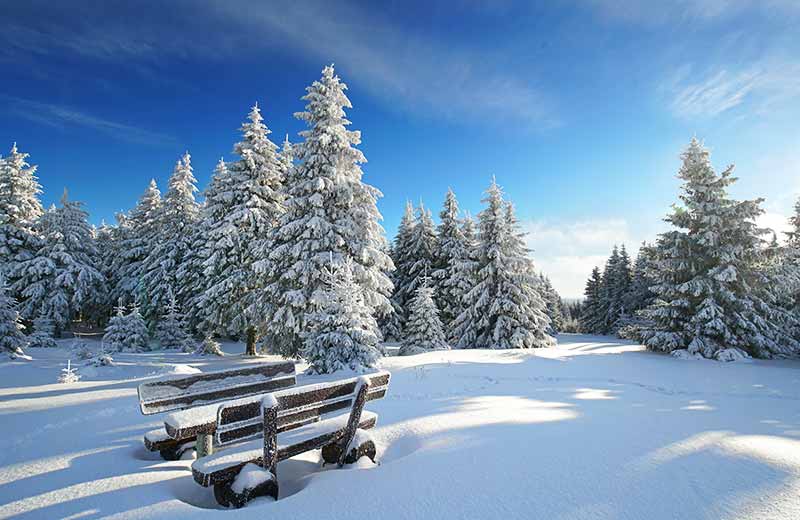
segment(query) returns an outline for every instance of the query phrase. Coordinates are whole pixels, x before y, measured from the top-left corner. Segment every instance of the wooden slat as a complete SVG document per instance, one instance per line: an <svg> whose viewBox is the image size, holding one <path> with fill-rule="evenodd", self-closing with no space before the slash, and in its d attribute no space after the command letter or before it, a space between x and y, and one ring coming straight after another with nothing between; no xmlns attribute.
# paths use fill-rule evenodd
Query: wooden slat
<svg viewBox="0 0 800 520"><path fill-rule="evenodd" d="M279 403L278 424L279 431L285 431L300 426L316 419L323 414L351 407L355 396L357 377L345 381L322 384L308 385L308 390L300 387L289 390L274 392L273 395ZM235 403L222 404L218 409L216 427L218 445L228 444L257 436L261 431L261 407L259 398L248 398ZM366 397L367 401L379 399L385 396L390 377L389 372L380 372L369 376L370 390Z"/></svg>
<svg viewBox="0 0 800 520"><path fill-rule="evenodd" d="M217 483L229 481L237 475L242 467L249 463L263 465L263 450L256 450L256 455L252 457L243 457L235 463L216 471L207 473L199 470L192 466L193 477L198 484L207 487ZM325 446L341 439L344 434L344 428L333 432L324 434L301 443L279 447L277 460L282 461L302 453ZM358 426L361 429L369 429L375 426L377 420L374 415L361 421Z"/></svg>
<svg viewBox="0 0 800 520"><path fill-rule="evenodd" d="M188 408L200 404L208 404L271 391L296 385L294 362L269 363L246 367L186 376L176 376L140 384L138 390L141 412L145 415Z"/></svg>

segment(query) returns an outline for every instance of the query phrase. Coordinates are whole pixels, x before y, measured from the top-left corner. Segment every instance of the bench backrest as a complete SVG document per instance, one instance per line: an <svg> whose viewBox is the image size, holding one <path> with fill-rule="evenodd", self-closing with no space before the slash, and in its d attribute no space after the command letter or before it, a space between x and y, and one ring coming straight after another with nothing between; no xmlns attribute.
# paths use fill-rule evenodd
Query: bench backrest
<svg viewBox="0 0 800 520"><path fill-rule="evenodd" d="M279 432L290 430L315 421L325 414L341 410L352 408L358 390L357 377L332 382L307 385L277 391L270 393L278 401L277 428ZM216 441L220 446L260 436L263 429L261 414L261 403L262 395L224 403L218 409L217 416ZM365 375L371 381L366 398L367 401L383 398L386 394L391 374L385 371Z"/></svg>
<svg viewBox="0 0 800 520"><path fill-rule="evenodd" d="M138 392L141 412L145 415L177 410L259 394L296 385L295 365L292 361L285 362L267 363L238 368L185 376L171 376L139 385Z"/></svg>

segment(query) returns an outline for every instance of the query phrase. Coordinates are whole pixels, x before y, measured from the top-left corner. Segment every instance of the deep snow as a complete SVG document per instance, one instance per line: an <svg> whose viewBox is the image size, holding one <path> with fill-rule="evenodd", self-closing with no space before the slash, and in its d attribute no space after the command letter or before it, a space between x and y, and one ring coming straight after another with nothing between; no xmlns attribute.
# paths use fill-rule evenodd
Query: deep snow
<svg viewBox="0 0 800 520"><path fill-rule="evenodd" d="M682 360L642 351L637 345L602 337L562 335L556 348L531 351L452 351L383 359L383 367L393 373L388 397L366 405L380 416L374 434L381 466L365 460L343 469L321 468L317 451L278 464L281 500L259 499L239 511L217 510L211 491L195 484L189 472L190 461L167 462L142 448L143 433L159 425L159 416L142 417L137 408L136 385L151 375L187 371L187 365L204 371L255 362L236 355L220 358L168 352L114 355L117 366L81 368L81 382L67 385L54 383L70 355L69 348L30 350L33 360L0 362L0 516L24 519L90 518L364 518L378 513L383 519L416 518L669 519L736 518L800 519L800 361L756 361L742 364ZM222 344L226 353L242 352L242 345ZM302 376L303 384L321 379Z"/></svg>

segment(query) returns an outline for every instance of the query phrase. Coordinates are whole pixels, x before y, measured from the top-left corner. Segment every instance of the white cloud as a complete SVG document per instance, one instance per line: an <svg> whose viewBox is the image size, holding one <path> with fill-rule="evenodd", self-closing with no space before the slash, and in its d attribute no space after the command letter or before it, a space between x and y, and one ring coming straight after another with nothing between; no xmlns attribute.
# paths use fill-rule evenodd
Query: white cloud
<svg viewBox="0 0 800 520"><path fill-rule="evenodd" d="M167 135L146 130L126 124L94 116L63 105L50 104L9 96L0 95L0 99L4 100L8 106L6 110L18 116L43 125L60 128L71 126L79 126L92 129L120 140L141 144L154 145L174 145L176 141L173 137Z"/></svg>
<svg viewBox="0 0 800 520"><path fill-rule="evenodd" d="M758 11L773 16L795 16L800 14L800 4L794 0L675 0L656 2L649 0L588 0L584 2L594 7L606 17L626 22L648 25L693 22L707 23L717 21L723 21L731 17L750 11Z"/></svg>
<svg viewBox="0 0 800 520"><path fill-rule="evenodd" d="M527 233L527 244L532 250L537 267L550 278L554 286L563 297L570 298L582 297L586 280L595 266L602 267L614 244L625 246L633 258L642 240L646 238L652 240L655 236L636 236L626 220L617 218L611 219L597 219L589 221L563 222L531 221L524 224L524 228Z"/></svg>
<svg viewBox="0 0 800 520"><path fill-rule="evenodd" d="M232 56L252 55L257 68L258 59L269 60L277 47L297 50L317 61L320 67L333 62L342 69L344 79L365 88L389 105L419 114L496 121L513 121L534 129L546 129L561 124L553 104L536 85L535 67L522 68L505 66L511 57L506 54L438 40L435 35L422 33L414 28L405 28L371 5L352 1L328 2L323 0L259 2L229 1L183 2L176 0L161 12L150 10L134 15L144 17L144 22L131 25L127 16L123 15L110 19L82 6L56 13L52 23L37 23L35 27L10 24L0 35L0 58L13 59L18 55L39 56L57 51L80 55L89 59L138 64L142 71L150 70L158 75L160 58L171 56L224 60ZM192 13L191 20L175 16L183 10ZM37 7L23 4L17 8L33 12ZM484 9L482 1L471 9Z"/></svg>

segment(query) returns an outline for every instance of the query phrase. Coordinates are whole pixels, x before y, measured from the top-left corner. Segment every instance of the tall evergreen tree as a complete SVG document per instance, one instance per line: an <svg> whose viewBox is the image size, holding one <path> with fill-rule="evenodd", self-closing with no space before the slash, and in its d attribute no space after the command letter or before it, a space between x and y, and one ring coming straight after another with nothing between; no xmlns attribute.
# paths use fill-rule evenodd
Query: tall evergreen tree
<svg viewBox="0 0 800 520"><path fill-rule="evenodd" d="M470 215L466 215L461 225L463 240L462 246L455 253L452 275L449 284L453 300L457 306L455 316L447 331L447 339L452 344L457 344L462 337L472 338L470 342L476 337L476 323L465 318L459 321L459 317L465 314L471 303L468 298L468 293L477 285L478 255L478 243L476 235L474 221Z"/></svg>
<svg viewBox="0 0 800 520"><path fill-rule="evenodd" d="M386 244L377 206L380 191L362 181L362 172L359 164L365 162L364 156L355 146L360 143L360 132L346 130L349 124L344 109L352 107L345 93L346 87L334 73L333 66L324 68L321 79L312 84L303 98L307 103L305 112L297 114L309 127L300 134L305 140L294 147L298 163L291 170L286 183L286 211L282 214L270 245L267 259L254 262L255 271L266 279L266 286L254 299L253 316L263 317L262 329L267 335L264 343L274 351L289 356L298 356L307 317L324 296L325 288L323 269L332 260L338 264L348 260L352 261L354 279L362 290L365 305L379 316L389 312L392 283L386 274L394 267L386 252Z"/></svg>
<svg viewBox="0 0 800 520"><path fill-rule="evenodd" d="M605 310L602 301L602 275L599 268L595 267L592 272L590 277L587 281L584 293L585 297L580 316L580 324L583 332L592 333L597 333L601 332L604 326L605 316Z"/></svg>
<svg viewBox="0 0 800 520"><path fill-rule="evenodd" d="M208 232L203 273L207 286L201 297L199 307L202 311L201 329L207 333L212 332L247 336L247 354L256 355L256 320L248 306L253 303L253 292L257 286L257 276L251 267L255 262L263 261L269 253L268 239L283 210L282 184L286 165L278 158L277 147L267 137L271 132L264 124L259 108L255 104L248 116L248 121L241 128L244 140L234 146L234 152L241 158L227 167L229 187L221 179L218 191L208 196L205 226ZM225 169L217 171L221 176Z"/></svg>
<svg viewBox="0 0 800 520"><path fill-rule="evenodd" d="M564 323L564 317L562 311L562 301L560 296L553 286L549 278L542 273L539 274L539 283L540 293L545 303L545 312L550 321L550 327L547 333L554 336L563 330Z"/></svg>
<svg viewBox="0 0 800 520"><path fill-rule="evenodd" d="M381 321L381 329L386 339L402 340L403 328L407 315L406 310L408 298L407 288L410 284L411 276L410 271L414 261L412 246L412 237L415 221L413 206L410 201L407 201L391 251L391 256L395 270L390 274L394 289L391 298L392 311Z"/></svg>
<svg viewBox="0 0 800 520"><path fill-rule="evenodd" d="M16 268L16 264L29 260L37 248L36 225L43 212L39 196L42 190L36 176L36 166L32 166L27 163L28 154L19 152L15 142L8 156L0 158L0 273L9 276Z"/></svg>
<svg viewBox="0 0 800 520"><path fill-rule="evenodd" d="M462 310L460 299L462 294L459 288L453 284L458 280L456 272L459 267L458 263L463 254L466 243L461 223L458 217L459 211L458 202L452 189L448 189L443 207L440 213L440 223L437 230L437 243L434 253L434 263L432 273L433 287L437 305L440 310L440 318L445 326L449 325Z"/></svg>
<svg viewBox="0 0 800 520"><path fill-rule="evenodd" d="M536 275L524 244L524 235L519 229L512 206L503 200L501 188L493 180L484 200L487 206L480 214L480 232L479 261L476 286L466 295L471 304L456 320L457 328L469 320L475 321L474 329L460 338L458 346L464 348L493 348L498 349L544 347L553 345L556 341L545 332L549 326L549 320L544 312L545 306L536 287Z"/></svg>
<svg viewBox="0 0 800 520"><path fill-rule="evenodd" d="M161 203L161 194L154 179L151 180L147 188L140 198L135 207L127 215L121 214L117 215L118 253L114 258L112 270L115 274L115 280L111 294L112 301L118 301L121 297L124 301L131 302L137 298L140 281L145 272L146 262L150 249L155 243L159 234L158 223L158 214Z"/></svg>
<svg viewBox="0 0 800 520"><path fill-rule="evenodd" d="M424 284L416 290L414 297L409 303L409 317L406 325L405 336L398 354L403 355L412 355L435 350L449 350L450 346L446 343L441 320L439 318L439 312L434 301L434 289Z"/></svg>
<svg viewBox="0 0 800 520"><path fill-rule="evenodd" d="M155 324L167 303L167 293L169 288L178 286L176 275L178 268L193 246L194 231L198 222L200 209L194 195L197 190L192 168L190 155L187 151L177 163L169 180L169 188L154 216L157 229L149 245L150 251L143 263L138 291L143 300L143 315L151 324ZM179 299L179 305L183 306L186 302Z"/></svg>
<svg viewBox="0 0 800 520"><path fill-rule="evenodd" d="M737 352L745 352L758 358L797 353L798 343L785 332L794 320L790 315L773 304L766 277L756 268L763 257L763 230L758 228L754 221L762 212L759 200L737 201L730 198L726 190L734 181L732 165L718 175L710 164L710 153L694 138L682 156L683 163L677 175L683 181L680 198L682 203L666 219L675 229L659 236L655 274L657 283L653 288L659 298L649 314L656 325L644 335L647 346L655 350L668 351L680 349L709 358L728 359Z"/></svg>
<svg viewBox="0 0 800 520"><path fill-rule="evenodd" d="M16 305L14 299L8 293L4 275L0 274L0 351L13 358L24 355L24 349L26 342L19 314L16 309Z"/></svg>
<svg viewBox="0 0 800 520"><path fill-rule="evenodd" d="M100 271L100 260L92 235L92 230L87 220L88 216L80 202L69 200L65 189L60 208L51 208L40 220L40 228L42 235L41 245L32 258L18 264L14 273L14 290L22 295L23 301L20 311L25 319L32 320L41 314L53 321L57 328L57 334L64 330L72 319L87 314L100 302L105 301L107 288L105 278Z"/></svg>

